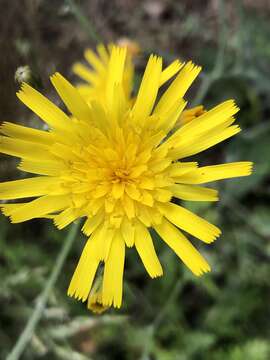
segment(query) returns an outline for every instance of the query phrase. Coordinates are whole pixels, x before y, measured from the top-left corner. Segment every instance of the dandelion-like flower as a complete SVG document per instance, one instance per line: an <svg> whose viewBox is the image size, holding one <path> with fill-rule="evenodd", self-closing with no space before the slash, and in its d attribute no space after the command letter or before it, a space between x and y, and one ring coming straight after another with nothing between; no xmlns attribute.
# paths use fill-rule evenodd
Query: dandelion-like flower
<svg viewBox="0 0 270 360"><path fill-rule="evenodd" d="M89 297L90 306L97 301L102 308L108 306L120 307L122 300L123 277L126 247L135 247L150 277L154 278L162 275L163 271L154 247L149 229L154 230L194 274L198 276L211 270L209 264L189 241L183 231L208 244L214 241L221 233L217 227L172 201L173 197L181 200L198 201L218 201L218 194L216 190L200 185L222 179L249 175L251 171L251 162L239 162L199 167L196 162L183 160L203 151L238 133L240 129L237 125L233 125L238 108L232 100L228 100L193 119L175 130L175 125L186 106L184 95L201 70L190 62L186 64L175 63L162 71L162 58L150 55L135 101L132 106L124 85L124 77L126 58L126 49L113 47L108 62L105 92L101 97L85 100L77 89L57 72L50 80L71 114L66 114L29 85L24 84L18 94L19 99L49 125L50 131L42 131L4 122L1 128L0 152L22 158L19 170L39 175L32 178L0 183L0 199L5 200L38 197L28 202L1 205L3 212L15 223L41 217L51 217L59 230L81 217L86 218L82 230L89 238L86 243L68 290L69 295L83 301ZM98 292L90 292L100 263L105 265L102 284ZM159 88L177 72L179 73L157 101Z"/></svg>
<svg viewBox="0 0 270 360"><path fill-rule="evenodd" d="M86 101L91 101L94 99L98 99L98 101L104 100L106 103L106 97L104 96L106 91L107 78L108 74L110 57L114 45L110 43L107 47L100 43L97 47L97 54L91 49L87 48L84 52L84 57L89 66L87 66L80 62L75 63L72 68L74 73L82 79L85 83L78 84L77 88ZM134 70L133 57L137 54L132 51L128 51L128 47L125 47L127 51L123 72L123 78L122 80L123 90L127 99L131 99L131 94L133 86Z"/></svg>

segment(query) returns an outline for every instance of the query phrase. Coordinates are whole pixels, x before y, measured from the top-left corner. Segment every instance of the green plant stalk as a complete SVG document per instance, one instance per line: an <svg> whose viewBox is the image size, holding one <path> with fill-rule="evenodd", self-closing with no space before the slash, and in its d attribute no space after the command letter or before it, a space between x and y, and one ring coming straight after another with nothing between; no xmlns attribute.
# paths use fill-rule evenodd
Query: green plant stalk
<svg viewBox="0 0 270 360"><path fill-rule="evenodd" d="M66 0L66 2L70 7L72 13L79 23L85 30L91 39L96 42L102 42L102 38L100 37L90 21L83 13L79 6L77 5L76 5L75 1L71 0Z"/></svg>
<svg viewBox="0 0 270 360"><path fill-rule="evenodd" d="M80 225L80 221L76 222L71 228L56 260L55 265L47 282L43 290L39 296L37 300L36 305L33 312L26 325L23 331L20 335L15 345L8 356L6 360L18 360L23 353L28 343L31 339L40 320L42 316L52 289L56 283L68 254L75 239Z"/></svg>

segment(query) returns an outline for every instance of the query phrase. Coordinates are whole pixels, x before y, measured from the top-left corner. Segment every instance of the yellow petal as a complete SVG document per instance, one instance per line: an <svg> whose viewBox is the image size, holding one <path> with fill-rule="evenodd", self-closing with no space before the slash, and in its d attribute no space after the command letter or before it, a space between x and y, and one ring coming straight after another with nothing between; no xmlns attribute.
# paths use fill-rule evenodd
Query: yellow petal
<svg viewBox="0 0 270 360"><path fill-rule="evenodd" d="M52 189L62 181L58 178L50 177L38 177L5 182L0 183L0 199L3 200L18 199L23 198L40 196L48 194Z"/></svg>
<svg viewBox="0 0 270 360"><path fill-rule="evenodd" d="M53 196L47 195L49 196L44 196L34 200L28 203L23 206L19 207L11 213L10 217L12 223L17 223L21 222L40 217L42 217L57 211L63 210L71 205L69 197L65 195Z"/></svg>
<svg viewBox="0 0 270 360"><path fill-rule="evenodd" d="M122 303L123 281L124 264L125 256L125 243L119 230L115 235L112 241L110 252L108 258L105 263L103 282L102 293L102 301L103 305L111 306L112 305L115 307L120 308Z"/></svg>
<svg viewBox="0 0 270 360"><path fill-rule="evenodd" d="M192 171L198 167L198 163L196 162L175 162L177 163L172 163L169 169L169 175L173 177L179 177L191 171Z"/></svg>
<svg viewBox="0 0 270 360"><path fill-rule="evenodd" d="M125 189L125 191L130 198L134 200L139 200L141 196L141 194L136 185L132 184L126 184Z"/></svg>
<svg viewBox="0 0 270 360"><path fill-rule="evenodd" d="M109 61L109 56L108 52L106 48L103 44L98 44L97 47L97 51L103 64L107 64Z"/></svg>
<svg viewBox="0 0 270 360"><path fill-rule="evenodd" d="M71 85L60 73L56 73L50 78L53 85L65 104L69 110L74 116L76 118L83 121L89 121L90 115L89 107L76 88Z"/></svg>
<svg viewBox="0 0 270 360"><path fill-rule="evenodd" d="M115 207L116 201L118 201L110 196L106 196L108 197L105 197L105 211L108 213L112 213Z"/></svg>
<svg viewBox="0 0 270 360"><path fill-rule="evenodd" d="M20 208L21 208L27 204L28 203L14 203L12 204L8 203L6 204L0 204L1 211L2 211L5 216L9 216L15 211Z"/></svg>
<svg viewBox="0 0 270 360"><path fill-rule="evenodd" d="M172 107L177 101L181 100L192 83L198 75L202 68L196 66L189 61L182 69L176 78L165 92L159 101L155 109L154 113L158 114L162 114L167 111L167 109Z"/></svg>
<svg viewBox="0 0 270 360"><path fill-rule="evenodd" d="M102 211L99 211L97 214L91 217L88 217L84 224L82 228L83 233L89 236L94 232L103 220L104 219L104 215Z"/></svg>
<svg viewBox="0 0 270 360"><path fill-rule="evenodd" d="M151 191L143 190L142 191L142 195L140 201L141 203L150 207L152 207L154 204L154 199L151 193L149 192Z"/></svg>
<svg viewBox="0 0 270 360"><path fill-rule="evenodd" d="M29 141L33 143L37 143L41 144L48 145L52 144L54 140L52 133L35 129L30 128L16 124L15 124L8 122L4 122L0 127L0 133L13 138L20 139L25 141Z"/></svg>
<svg viewBox="0 0 270 360"><path fill-rule="evenodd" d="M101 184L103 185L98 185L95 190L93 194L94 199L95 198L99 198L102 197L108 193L110 189L110 185L108 184Z"/></svg>
<svg viewBox="0 0 270 360"><path fill-rule="evenodd" d="M60 161L64 160L65 161L78 161L79 159L78 157L73 150L74 150L74 148L70 146L65 145L61 143L54 143L50 148L50 152L53 158L59 158L58 161L60 158Z"/></svg>
<svg viewBox="0 0 270 360"><path fill-rule="evenodd" d="M128 218L131 219L135 217L135 207L134 202L129 196L125 196L121 199L122 201L123 208Z"/></svg>
<svg viewBox="0 0 270 360"><path fill-rule="evenodd" d="M175 149L169 151L169 156L173 159L180 159L188 157L201 152L235 135L241 131L240 127L238 125L234 125L218 131L214 134L206 133L204 136L192 137L192 141L187 144L180 145Z"/></svg>
<svg viewBox="0 0 270 360"><path fill-rule="evenodd" d="M95 123L96 126L103 131L103 133L109 132L110 134L110 130L112 126L110 119L107 115L104 108L101 103L100 103L96 101L91 101L91 105L90 110L91 114L91 118L96 120Z"/></svg>
<svg viewBox="0 0 270 360"><path fill-rule="evenodd" d="M154 248L153 243L151 236L149 232L145 226L138 221L135 226L135 243L136 249L149 275L153 278L163 275L163 271L160 263Z"/></svg>
<svg viewBox="0 0 270 360"><path fill-rule="evenodd" d="M54 217L54 220L53 218L54 223L58 229L62 229L73 222L74 221L78 218L78 215L73 208L67 208L67 209L63 211L59 214Z"/></svg>
<svg viewBox="0 0 270 360"><path fill-rule="evenodd" d="M142 165L140 165L133 167L130 173L130 177L133 178L137 178L143 174L141 173L143 173L147 170L147 166L144 164Z"/></svg>
<svg viewBox="0 0 270 360"><path fill-rule="evenodd" d="M180 228L201 240L207 243L213 242L222 232L215 226L211 224L204 219L194 214L188 210L178 205L171 203L166 204L162 204L158 205L158 208L167 219Z"/></svg>
<svg viewBox="0 0 270 360"><path fill-rule="evenodd" d="M168 133L174 128L176 123L179 118L180 115L186 106L187 102L183 100L177 100L171 107L166 109L163 113L159 114L159 119L156 123L156 127L157 129L161 129Z"/></svg>
<svg viewBox="0 0 270 360"><path fill-rule="evenodd" d="M216 106L202 115L196 118L192 121L187 123L178 130L168 139L168 143L172 143L172 141L175 141L175 145L181 145L186 142L188 142L194 138L205 133L205 135L214 128L219 129L219 126L222 126L222 124L227 123L227 127L235 121L233 117L239 110L239 109L233 100L228 100Z"/></svg>
<svg viewBox="0 0 270 360"><path fill-rule="evenodd" d="M135 228L134 226L129 219L125 217L122 222L121 227L121 232L127 246L128 247L132 247L134 244Z"/></svg>
<svg viewBox="0 0 270 360"><path fill-rule="evenodd" d="M22 160L18 166L18 169L30 173L41 175L56 176L60 175L61 171L63 171L67 170L67 168L64 164L64 163L60 161L46 160L40 161Z"/></svg>
<svg viewBox="0 0 270 360"><path fill-rule="evenodd" d="M85 50L84 54L85 58L88 62L97 72L101 72L105 69L103 64L98 57L92 50L88 48L88 49Z"/></svg>
<svg viewBox="0 0 270 360"><path fill-rule="evenodd" d="M134 121L135 122L140 121L138 120L144 121L144 118L148 116L151 112L155 102L159 86L161 74L162 62L161 58L151 55L148 61L139 90L132 112Z"/></svg>
<svg viewBox="0 0 270 360"><path fill-rule="evenodd" d="M98 260L102 261L106 261L108 257L110 250L112 241L115 234L115 229L110 227L107 223L101 222L100 224L92 234L91 239L96 245L96 255Z"/></svg>
<svg viewBox="0 0 270 360"><path fill-rule="evenodd" d="M108 67L108 72L106 84L106 97L107 101L108 109L111 110L113 105L112 100L114 98L114 94L115 86L121 84L122 84L123 78L124 67L126 59L126 48L114 47L113 47Z"/></svg>
<svg viewBox="0 0 270 360"><path fill-rule="evenodd" d="M149 190L153 190L155 187L155 185L154 180L148 177L142 178L144 177L142 177L139 184L139 187L143 189Z"/></svg>
<svg viewBox="0 0 270 360"><path fill-rule="evenodd" d="M149 208L143 205L142 206L138 205L138 209L137 214L138 219L147 227L150 227L152 222L152 220L150 214L148 210Z"/></svg>
<svg viewBox="0 0 270 360"><path fill-rule="evenodd" d="M121 198L124 192L125 188L125 187L124 183L120 182L116 183L114 183L112 187L112 196L116 199L117 199Z"/></svg>
<svg viewBox="0 0 270 360"><path fill-rule="evenodd" d="M154 191L153 197L154 195L155 200L162 202L169 202L171 199L173 195L173 194L170 190L166 189L158 188Z"/></svg>
<svg viewBox="0 0 270 360"><path fill-rule="evenodd" d="M163 216L158 209L157 209L153 207L147 209L149 214L151 218L151 222L152 226L154 224L160 224L162 220Z"/></svg>
<svg viewBox="0 0 270 360"><path fill-rule="evenodd" d="M4 136L0 138L0 152L9 155L29 160L37 160L41 161L46 160L52 160L53 156L49 152L49 147L45 145L26 141L18 139L9 138Z"/></svg>
<svg viewBox="0 0 270 360"><path fill-rule="evenodd" d="M160 79L160 83L159 86L161 86L175 75L184 65L184 64L179 62L179 60L175 60L167 67L162 71Z"/></svg>
<svg viewBox="0 0 270 360"><path fill-rule="evenodd" d="M87 242L84 248L79 261L72 278L68 290L68 295L74 297L79 300L85 301L89 294L96 272L99 262L95 256L95 244L90 238Z"/></svg>
<svg viewBox="0 0 270 360"><path fill-rule="evenodd" d="M180 183L189 184L201 184L219 180L229 178L248 176L252 173L252 169L253 163L251 162L235 162L231 163L201 167L196 169L191 172L184 174L179 180Z"/></svg>
<svg viewBox="0 0 270 360"><path fill-rule="evenodd" d="M95 83L98 79L97 75L92 72L89 68L84 65L80 63L75 63L72 67L73 72L87 82L91 83L91 84Z"/></svg>
<svg viewBox="0 0 270 360"><path fill-rule="evenodd" d="M16 203L12 204L0 204L0 208L3 214L8 217L9 216L15 211L19 209L24 207L27 203ZM54 215L46 214L48 215L41 215L40 218L53 219L54 219ZM38 216L35 218L39 218Z"/></svg>
<svg viewBox="0 0 270 360"><path fill-rule="evenodd" d="M153 163L150 163L150 169L155 173L161 172L163 171L170 166L172 162L170 158L166 158L157 161Z"/></svg>
<svg viewBox="0 0 270 360"><path fill-rule="evenodd" d="M188 240L178 229L165 219L164 218L160 225L156 225L154 228L160 236L185 264L195 275L199 276L206 272L210 272L210 267L206 260L203 257Z"/></svg>
<svg viewBox="0 0 270 360"><path fill-rule="evenodd" d="M127 108L127 101L122 84L115 84L114 87L111 98L110 99L110 107L108 107L109 112L108 115L110 117L111 121L112 124L116 124L115 129L119 129L118 128L117 124L121 124L123 122L125 113Z"/></svg>
<svg viewBox="0 0 270 360"><path fill-rule="evenodd" d="M218 201L218 191L213 189L206 188L198 186L188 185L178 184L176 184L172 186L171 185L170 189L173 194L173 196L183 200L194 201Z"/></svg>
<svg viewBox="0 0 270 360"><path fill-rule="evenodd" d="M21 89L17 94L18 98L28 107L34 112L52 128L58 129L56 128L64 129L68 127L71 123L70 118L61 110L36 90L29 85L24 82Z"/></svg>
<svg viewBox="0 0 270 360"><path fill-rule="evenodd" d="M87 207L87 211L89 211L89 214L96 215L100 209L104 207L104 198L100 198L96 199L92 199L89 203L89 206ZM105 206L106 208L106 204L105 202Z"/></svg>

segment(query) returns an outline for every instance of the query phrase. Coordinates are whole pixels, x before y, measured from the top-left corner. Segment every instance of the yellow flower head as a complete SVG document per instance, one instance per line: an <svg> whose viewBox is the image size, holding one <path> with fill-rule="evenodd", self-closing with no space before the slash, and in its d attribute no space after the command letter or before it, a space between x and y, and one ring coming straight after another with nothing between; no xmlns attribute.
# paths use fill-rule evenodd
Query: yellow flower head
<svg viewBox="0 0 270 360"><path fill-rule="evenodd" d="M1 128L0 152L22 158L19 169L39 176L28 179L0 183L0 199L5 200L38 197L28 202L2 205L3 212L15 223L41 217L50 217L60 230L80 217L86 218L82 231L89 237L87 241L69 287L68 294L83 301L88 299L99 264L104 264L103 282L98 301L103 306L121 307L124 264L126 247L135 247L150 277L154 278L162 275L163 271L155 250L149 229L155 230L194 274L198 276L211 270L207 262L180 230L185 231L207 244L213 242L221 233L217 227L172 201L173 197L181 200L200 201L218 201L218 191L199 185L222 179L249 175L251 171L251 162L239 162L199 167L196 162L182 161L187 157L199 153L238 133L240 129L237 125L233 125L238 109L233 100L228 100L201 115L174 131L175 124L185 107L184 95L201 70L191 63L182 64L175 62L162 71L162 58L150 55L135 102L131 106L124 83L126 48L113 47L109 57L103 96L85 100L77 89L58 73L51 77L52 83L72 116L66 114L29 85L24 84L18 94L19 99L49 125L50 131L36 130L5 122ZM177 76L159 99L157 97L160 86L177 73Z"/></svg>
<svg viewBox="0 0 270 360"><path fill-rule="evenodd" d="M97 45L97 54L90 49L86 49L84 53L85 59L90 66L91 67L86 66L80 62L75 63L73 66L73 72L87 83L77 85L77 88L86 101L90 101L94 99L102 100L106 101L104 97L107 81L110 58L114 44L109 44L107 48L102 44ZM134 45L131 47L132 43L128 46L121 43L118 47L127 48L126 60L124 66L122 83L123 85L123 90L127 98L131 97L133 82L134 71L133 58L136 54L133 49Z"/></svg>

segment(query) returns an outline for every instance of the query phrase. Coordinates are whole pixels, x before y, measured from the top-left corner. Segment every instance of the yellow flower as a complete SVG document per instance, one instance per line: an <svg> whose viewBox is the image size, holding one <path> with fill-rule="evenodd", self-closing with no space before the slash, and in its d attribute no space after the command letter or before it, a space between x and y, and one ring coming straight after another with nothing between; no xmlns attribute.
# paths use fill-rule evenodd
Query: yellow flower
<svg viewBox="0 0 270 360"><path fill-rule="evenodd" d="M82 231L89 237L87 241L69 287L68 294L83 301L88 299L99 264L104 264L104 270L100 303L104 306L120 307L122 302L123 273L126 247L135 247L150 277L154 278L162 275L163 271L155 250L149 230L153 228L194 274L198 276L210 270L210 266L180 230L185 231L207 244L213 242L221 233L217 227L172 201L173 197L183 200L198 201L218 201L218 191L199 185L222 179L250 175L252 163L248 162L239 162L199 167L196 162L183 162L184 158L201 152L238 133L240 129L237 125L233 125L238 108L232 100L225 101L174 131L175 124L185 107L184 95L201 70L190 62L181 65L181 70L161 97L157 100L159 88L179 70L180 64L174 63L162 71L162 58L150 55L135 102L131 105L123 83L127 49L114 47L109 57L104 96L87 101L80 95L79 91L58 73L50 77L53 85L72 115L67 115L38 92L25 83L18 95L19 99L49 125L50 131L42 131L4 122L1 128L0 152L22 158L19 169L39 176L33 178L0 183L0 199L4 200L37 197L37 199L22 203L1 205L3 212L15 223L41 217L51 217L58 228L63 228L81 216L86 218Z"/></svg>
<svg viewBox="0 0 270 360"><path fill-rule="evenodd" d="M113 44L109 44L107 48L102 44L97 45L97 55L90 49L86 49L84 53L85 60L91 67L86 66L80 62L75 63L73 66L73 72L87 83L77 85L77 88L86 101L90 101L96 99L106 101L104 97L106 87L109 65L110 56L113 48ZM127 51L127 54L123 74L123 90L127 98L130 98L132 90L133 84L134 68L133 61L134 51ZM124 47L122 43L120 47Z"/></svg>
<svg viewBox="0 0 270 360"><path fill-rule="evenodd" d="M97 54L90 49L86 49L84 53L85 59L90 66L90 68L79 62L75 63L72 68L74 73L86 82L76 86L82 97L89 103L95 99L106 107L106 100L107 102L106 91L110 68L109 63L113 47L114 48L125 49L126 55L121 82L123 91L126 99L129 103L129 107L133 105L135 99L132 97L132 93L134 80L134 68L133 59L140 51L139 45L137 43L126 38L123 38L118 40L118 47L111 43L107 47L102 44L97 45ZM160 86L164 83L171 77L178 72L181 66L180 62L177 60L170 64L162 73L161 83Z"/></svg>

